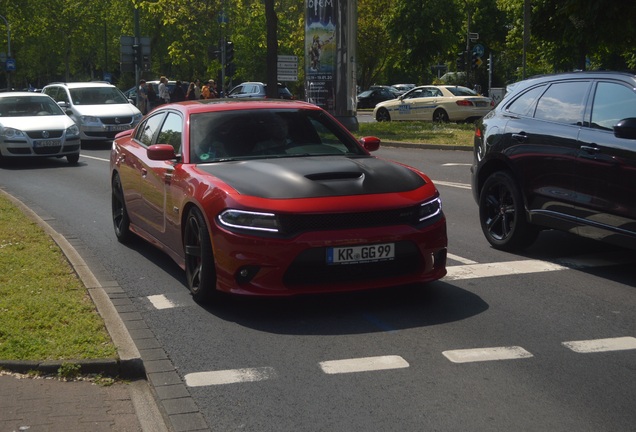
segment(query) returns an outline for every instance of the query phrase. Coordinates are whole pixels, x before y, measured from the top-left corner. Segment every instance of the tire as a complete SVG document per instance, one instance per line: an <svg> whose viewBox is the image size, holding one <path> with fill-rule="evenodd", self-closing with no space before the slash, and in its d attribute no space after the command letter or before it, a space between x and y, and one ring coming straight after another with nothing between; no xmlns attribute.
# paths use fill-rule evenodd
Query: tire
<svg viewBox="0 0 636 432"><path fill-rule="evenodd" d="M531 245L537 237L539 228L530 224L526 218L523 197L516 183L510 174L504 171L500 171L492 174L485 182L480 194L479 203L479 217L482 230L489 243L496 249L507 251L515 251L523 249Z"/></svg>
<svg viewBox="0 0 636 432"><path fill-rule="evenodd" d="M132 236L130 229L130 222L125 203L123 189L119 175L115 174L112 181L112 195L111 202L113 223L116 237L120 243L127 243Z"/></svg>
<svg viewBox="0 0 636 432"><path fill-rule="evenodd" d="M433 122L442 123L447 123L449 122L449 118L447 112L443 109L439 108L433 112Z"/></svg>
<svg viewBox="0 0 636 432"><path fill-rule="evenodd" d="M199 303L204 303L209 302L216 292L216 273L214 260L209 232L204 218L200 211L196 208L192 208L187 216L185 226L183 239L186 271L186 277L189 289L194 300Z"/></svg>
<svg viewBox="0 0 636 432"><path fill-rule="evenodd" d="M389 113L387 109L383 108L381 108L377 111L376 116L376 120L379 122L387 121L391 121L391 118Z"/></svg>
<svg viewBox="0 0 636 432"><path fill-rule="evenodd" d="M71 154L66 156L67 160L69 164L74 165L78 163L80 156L79 152L75 154Z"/></svg>

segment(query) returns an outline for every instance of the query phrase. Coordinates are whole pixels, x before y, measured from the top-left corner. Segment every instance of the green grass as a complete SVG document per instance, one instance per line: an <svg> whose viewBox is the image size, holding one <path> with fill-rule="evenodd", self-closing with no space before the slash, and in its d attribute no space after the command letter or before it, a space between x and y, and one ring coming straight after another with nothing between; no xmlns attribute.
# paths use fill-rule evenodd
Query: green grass
<svg viewBox="0 0 636 432"><path fill-rule="evenodd" d="M445 145L454 146L467 146L469 147L473 145L473 137L475 128L473 124L462 124L448 123L442 124L427 122L374 122L367 123L360 123L356 135L360 137L365 136L375 136L379 138L383 141L406 142L425 144Z"/></svg>
<svg viewBox="0 0 636 432"><path fill-rule="evenodd" d="M54 241L35 223L28 218L4 196L0 194L0 360L70 360L111 358L116 355L116 350L87 291Z"/></svg>

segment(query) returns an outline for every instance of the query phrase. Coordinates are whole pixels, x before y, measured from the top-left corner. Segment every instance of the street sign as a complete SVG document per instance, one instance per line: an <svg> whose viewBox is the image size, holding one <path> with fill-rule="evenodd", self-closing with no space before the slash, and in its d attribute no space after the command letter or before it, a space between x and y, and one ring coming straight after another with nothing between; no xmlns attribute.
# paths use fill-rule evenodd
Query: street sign
<svg viewBox="0 0 636 432"><path fill-rule="evenodd" d="M479 39L479 33L473 33L469 32L468 35L468 36L471 41L475 41Z"/></svg>
<svg viewBox="0 0 636 432"><path fill-rule="evenodd" d="M277 70L277 81L298 81L298 57L291 55L278 55Z"/></svg>
<svg viewBox="0 0 636 432"><path fill-rule="evenodd" d="M6 63L6 70L7 72L11 72L16 70L16 63L15 59L11 58L7 58Z"/></svg>
<svg viewBox="0 0 636 432"><path fill-rule="evenodd" d="M481 44L475 44L472 51L478 56L476 57L483 57L485 50L484 46Z"/></svg>
<svg viewBox="0 0 636 432"><path fill-rule="evenodd" d="M297 56L289 55L278 55L278 61L281 62L293 62L297 63L298 62L298 58Z"/></svg>

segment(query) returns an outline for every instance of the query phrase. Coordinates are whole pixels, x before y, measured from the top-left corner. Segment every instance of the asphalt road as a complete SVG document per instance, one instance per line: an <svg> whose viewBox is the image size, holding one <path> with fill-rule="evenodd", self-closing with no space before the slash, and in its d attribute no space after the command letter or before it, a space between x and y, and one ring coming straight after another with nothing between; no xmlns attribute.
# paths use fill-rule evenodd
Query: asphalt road
<svg viewBox="0 0 636 432"><path fill-rule="evenodd" d="M427 172L439 187L448 221L449 243L449 276L429 285L362 293L289 299L253 299L231 298L205 309L191 301L182 272L170 259L141 241L125 247L116 241L111 224L107 147L84 149L79 166L69 166L64 159L21 163L0 169L0 187L40 208L95 255L112 277L125 290L171 360L212 430L241 431L633 431L636 423L636 280L635 275L636 253L553 232L543 233L537 243L524 254L508 254L491 249L480 232L476 208L469 187L470 152L383 148L376 154L413 165Z"/></svg>

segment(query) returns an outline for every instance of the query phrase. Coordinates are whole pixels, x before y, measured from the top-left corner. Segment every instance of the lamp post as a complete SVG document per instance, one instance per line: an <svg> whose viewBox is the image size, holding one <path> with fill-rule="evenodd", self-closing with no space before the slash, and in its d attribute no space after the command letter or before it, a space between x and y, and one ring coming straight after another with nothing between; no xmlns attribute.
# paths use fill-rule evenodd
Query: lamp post
<svg viewBox="0 0 636 432"><path fill-rule="evenodd" d="M4 16L0 15L0 17L4 22L7 28L7 59L11 59L11 53L10 34L10 28L9 24L7 20ZM8 90L11 90L10 77L10 72L6 70L7 74L7 86Z"/></svg>

